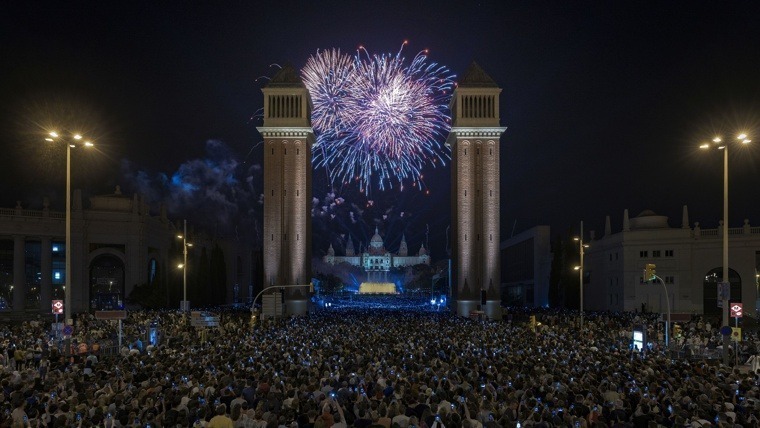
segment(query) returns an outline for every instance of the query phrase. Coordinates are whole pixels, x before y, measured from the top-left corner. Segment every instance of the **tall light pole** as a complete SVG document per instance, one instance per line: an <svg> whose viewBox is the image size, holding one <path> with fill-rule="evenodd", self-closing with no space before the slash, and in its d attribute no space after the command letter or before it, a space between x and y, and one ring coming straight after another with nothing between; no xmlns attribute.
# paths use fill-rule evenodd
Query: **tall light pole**
<svg viewBox="0 0 760 428"><path fill-rule="evenodd" d="M589 245L583 243L583 221L580 222L580 236L573 239L579 243L580 265L573 268L579 271L579 283L580 305L580 330L584 329L583 328L584 314L584 287L583 283L584 275L584 258L585 248L589 248Z"/></svg>
<svg viewBox="0 0 760 428"><path fill-rule="evenodd" d="M713 145L707 143L700 145L700 149L709 149L713 147L723 151L723 217L723 227L722 231L723 247L721 292L722 306L722 326L729 326L729 309L728 294L724 287L730 289L728 254L728 173L728 142L723 142L721 137L717 136L712 139ZM724 335L723 340L723 356L724 364L728 364L730 339L728 335ZM748 145L751 141L744 132L736 136L736 141Z"/></svg>
<svg viewBox="0 0 760 428"><path fill-rule="evenodd" d="M665 348L668 349L669 347L669 343L671 319L671 313L668 290L665 283L661 277L656 275L656 265L651 263L645 264L644 273L644 278L645 282L649 282L654 280L658 280L663 287L666 301L667 314L667 318L665 324L665 332L664 336L665 342Z"/></svg>
<svg viewBox="0 0 760 428"><path fill-rule="evenodd" d="M183 298L181 306L181 310L185 312L189 310L189 305L187 302L187 263L188 247L190 247L194 244L187 242L187 224L186 219L183 222L183 235L179 235L178 238L183 240L183 263L179 267L183 269Z"/></svg>
<svg viewBox="0 0 760 428"><path fill-rule="evenodd" d="M65 139L66 149L66 190L65 235L65 271L64 294L64 322L68 323L71 318L71 254L72 250L71 245L71 149L79 146L76 144L84 138L79 134L70 135L70 138L61 137L56 131L49 132L49 137L45 138L46 141L51 142L57 141L57 139ZM83 146L92 148L93 144L89 141L84 141Z"/></svg>

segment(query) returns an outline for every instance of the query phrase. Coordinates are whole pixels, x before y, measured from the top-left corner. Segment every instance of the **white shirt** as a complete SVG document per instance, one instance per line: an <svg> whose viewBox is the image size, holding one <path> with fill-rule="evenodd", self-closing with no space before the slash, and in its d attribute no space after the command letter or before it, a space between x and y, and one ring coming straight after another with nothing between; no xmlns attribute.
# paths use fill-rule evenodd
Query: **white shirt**
<svg viewBox="0 0 760 428"><path fill-rule="evenodd" d="M409 417L405 415L401 414L396 416L392 419L392 424L396 423L402 428L407 428L409 425Z"/></svg>

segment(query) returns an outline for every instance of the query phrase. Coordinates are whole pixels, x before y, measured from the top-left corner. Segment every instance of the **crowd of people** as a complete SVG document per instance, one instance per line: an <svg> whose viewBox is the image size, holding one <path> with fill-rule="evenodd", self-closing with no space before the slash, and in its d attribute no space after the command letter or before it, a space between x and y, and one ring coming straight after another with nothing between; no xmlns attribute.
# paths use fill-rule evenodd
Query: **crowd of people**
<svg viewBox="0 0 760 428"><path fill-rule="evenodd" d="M616 313L586 313L582 331L577 312L541 310L535 322L476 320L439 311L390 310L335 307L304 316L253 323L250 311L220 310L221 323L202 334L182 312L130 311L123 325L123 347L117 348L116 321L100 321L80 313L71 339L64 341L50 330L50 323L36 321L1 326L0 427L251 427L380 428L609 427L760 426L760 374L710 361L674 358L654 344L643 353L630 348L633 325L647 325L654 343L657 337L656 314ZM682 326L686 339L720 343L718 329L699 319ZM746 353L755 352L757 336L745 337Z"/></svg>

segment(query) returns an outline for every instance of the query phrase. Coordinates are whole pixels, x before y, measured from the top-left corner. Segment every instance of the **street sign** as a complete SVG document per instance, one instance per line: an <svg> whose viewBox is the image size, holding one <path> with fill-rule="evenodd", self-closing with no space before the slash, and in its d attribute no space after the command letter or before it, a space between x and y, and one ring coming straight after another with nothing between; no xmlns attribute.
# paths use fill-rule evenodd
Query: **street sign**
<svg viewBox="0 0 760 428"><path fill-rule="evenodd" d="M63 328L63 335L67 336L71 336L73 333L73 326L71 325L65 325Z"/></svg>
<svg viewBox="0 0 760 428"><path fill-rule="evenodd" d="M191 326L196 327L218 327L220 322L220 317L210 313L197 311L193 311L191 314Z"/></svg>
<svg viewBox="0 0 760 428"><path fill-rule="evenodd" d="M731 312L730 316L736 318L741 318L743 314L743 304L741 303L731 303L730 306L730 312Z"/></svg>
<svg viewBox="0 0 760 428"><path fill-rule="evenodd" d="M52 303L52 314L58 315L59 314L63 314L64 312L64 304L63 300L53 300Z"/></svg>
<svg viewBox="0 0 760 428"><path fill-rule="evenodd" d="M124 310L116 310L112 311L95 311L95 318L99 320L121 320L126 319L128 313Z"/></svg>
<svg viewBox="0 0 760 428"><path fill-rule="evenodd" d="M733 327L735 328L732 328L732 333L731 338L733 341L740 342L742 341L742 337L741 328L737 327Z"/></svg>
<svg viewBox="0 0 760 428"><path fill-rule="evenodd" d="M273 317L275 318L284 316L284 306L282 303L282 298L283 294L280 292L273 292L275 293L267 294L263 295L262 300L262 319L268 319Z"/></svg>

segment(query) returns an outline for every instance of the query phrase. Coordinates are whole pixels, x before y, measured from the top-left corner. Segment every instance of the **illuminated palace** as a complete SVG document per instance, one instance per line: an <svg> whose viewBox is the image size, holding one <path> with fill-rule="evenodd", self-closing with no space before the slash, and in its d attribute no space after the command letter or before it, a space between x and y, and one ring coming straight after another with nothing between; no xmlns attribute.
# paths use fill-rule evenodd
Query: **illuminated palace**
<svg viewBox="0 0 760 428"><path fill-rule="evenodd" d="M332 243L328 250L328 254L323 257L324 262L334 265L342 263L347 263L353 266L360 266L366 273L366 282L361 285L360 292L395 292L395 284L389 283L388 274L390 269L421 264L430 264L430 256L422 243L417 255L413 256L408 255L408 249L406 241L403 235L397 254L393 254L385 248L384 241L376 228L375 233L365 251L356 254L351 237L349 236L346 245L346 256L336 256Z"/></svg>
<svg viewBox="0 0 760 428"><path fill-rule="evenodd" d="M481 310L490 318L499 319L501 315L500 300L500 262L499 258L500 228L500 139L506 128L500 125L499 97L502 89L474 61L463 75L452 95L450 106L452 125L446 144L451 149L453 282L452 295L453 308L457 314L465 316L476 310ZM311 276L311 207L312 147L315 138L311 123L311 102L308 91L296 70L289 65L281 69L262 90L264 96L263 125L257 128L264 138L264 188L263 255L264 285L306 284ZM372 242L367 255L355 256L371 272L386 272L402 255L392 256L384 250L375 255L377 243ZM307 314L308 298L306 288L287 288L284 297L287 314Z"/></svg>

